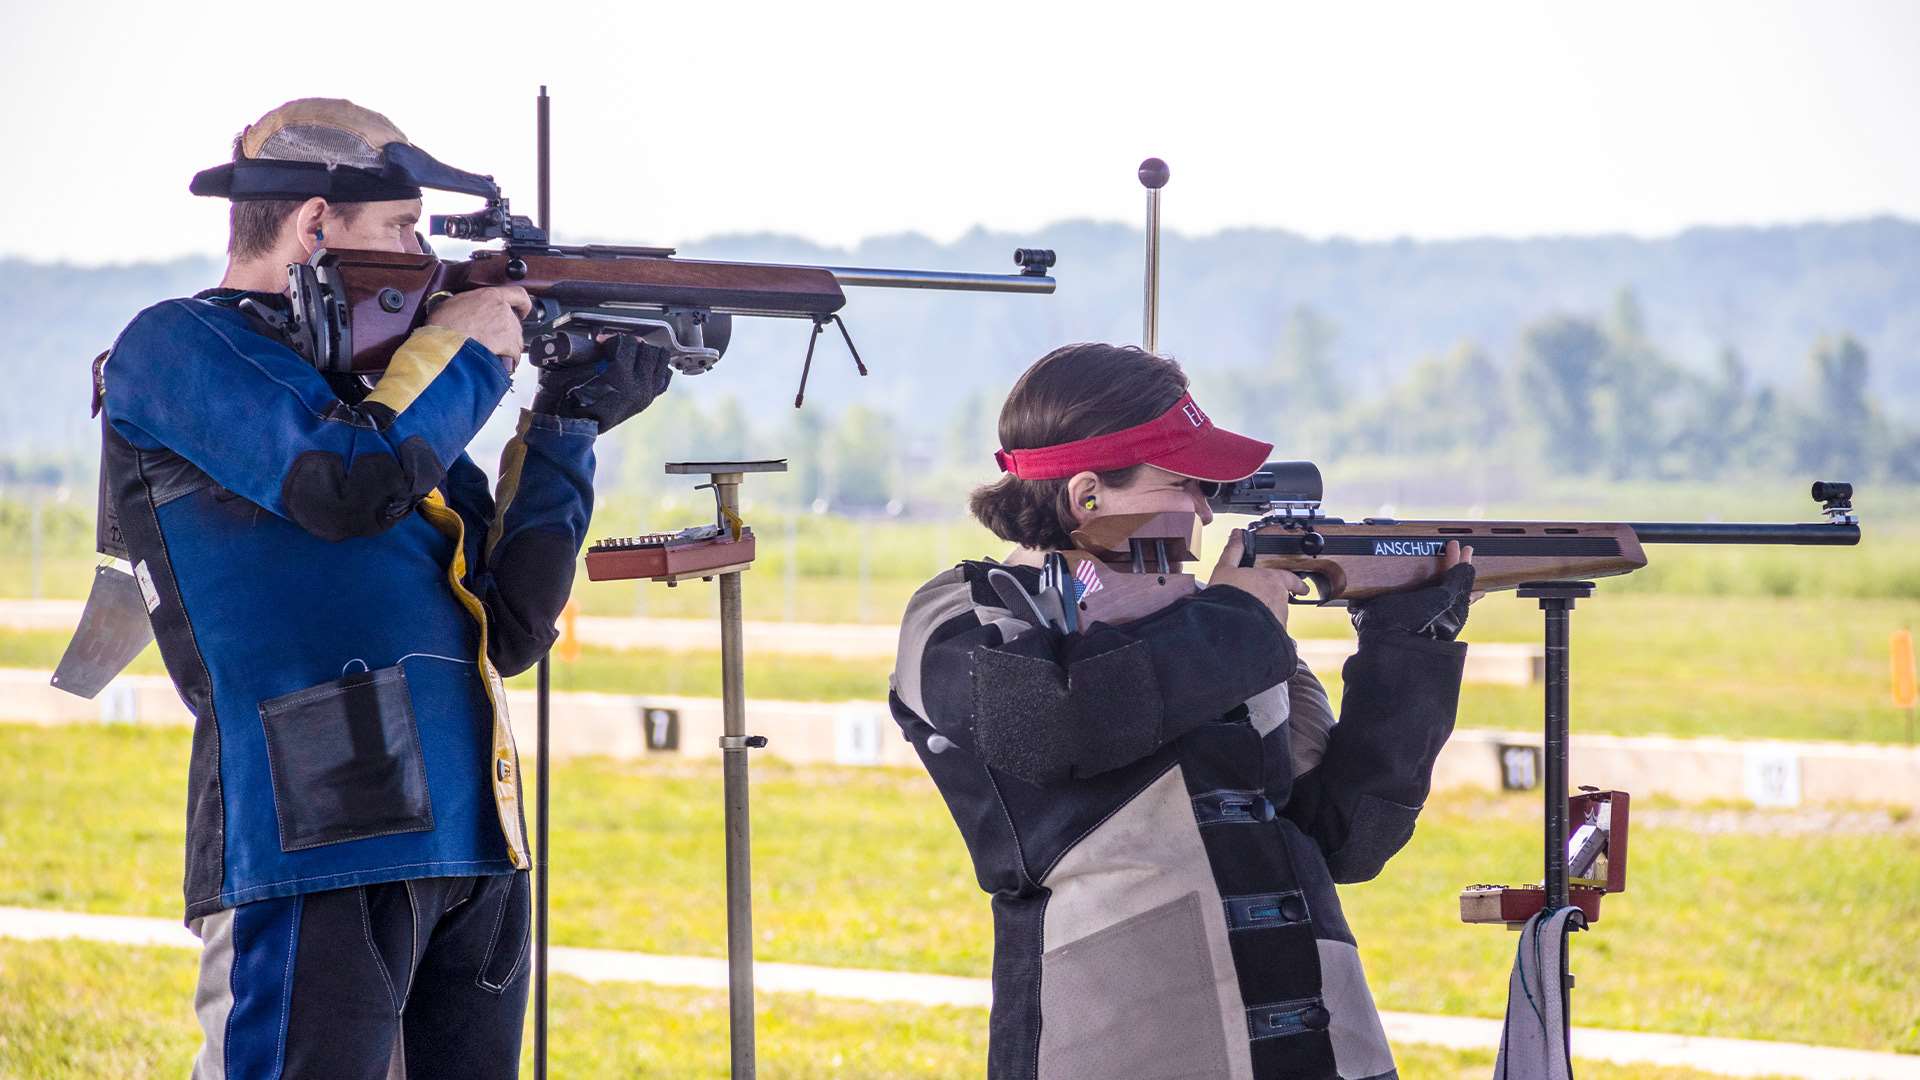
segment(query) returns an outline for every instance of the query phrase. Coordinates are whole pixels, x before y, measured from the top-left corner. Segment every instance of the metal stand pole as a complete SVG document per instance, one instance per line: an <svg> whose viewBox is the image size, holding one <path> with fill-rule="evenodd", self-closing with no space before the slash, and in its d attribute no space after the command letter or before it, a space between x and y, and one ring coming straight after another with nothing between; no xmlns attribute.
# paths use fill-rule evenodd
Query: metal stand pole
<svg viewBox="0 0 1920 1080"><path fill-rule="evenodd" d="M723 733L721 740L725 810L731 1064L733 1080L752 1080L756 1071L749 805L749 750L765 745L766 739L746 735L744 711L742 582L740 570L719 575L723 687ZM738 491L743 475L735 471L710 474L723 519L738 520Z"/></svg>
<svg viewBox="0 0 1920 1080"><path fill-rule="evenodd" d="M550 686L551 653L542 656L537 667L537 833L535 853L535 917L534 996L535 1021L533 1062L535 1080L546 1080L548 1059L549 834ZM539 219L541 228L550 230L549 103L546 87L542 84L536 103L536 129Z"/></svg>
<svg viewBox="0 0 1920 1080"><path fill-rule="evenodd" d="M1544 808L1544 913L1557 912L1570 904L1567 844L1570 811L1568 781L1569 736L1570 614L1577 599L1592 596L1592 582L1546 582L1521 585L1517 595L1538 600L1545 619L1545 680L1543 768ZM1560 981L1565 1027L1560 1034L1570 1058L1570 992L1574 983L1568 965L1568 950L1562 947Z"/></svg>
<svg viewBox="0 0 1920 1080"><path fill-rule="evenodd" d="M537 834L535 852L535 894L537 898L534 985L535 1028L534 1033L534 1073L536 1080L545 1080L547 1073L548 1047L549 824L550 670L550 655L543 655L538 665L537 686Z"/></svg>
<svg viewBox="0 0 1920 1080"><path fill-rule="evenodd" d="M766 737L746 734L745 714L742 573L751 564L754 552L752 533L741 521L739 490L746 472L785 472L788 464L782 459L750 461L667 462L665 472L677 475L707 475L716 500L716 524L730 543L740 543L734 562L699 564L710 569L672 571L652 579L670 584L695 575L709 580L718 577L721 629L723 732L719 739L723 770L731 1076L735 1080L753 1080L756 1067L748 751L767 746Z"/></svg>
<svg viewBox="0 0 1920 1080"><path fill-rule="evenodd" d="M1544 886L1548 910L1559 910L1569 903L1566 845L1568 829L1568 770L1569 682L1568 662L1571 598L1539 597L1545 621L1544 797L1545 801Z"/></svg>
<svg viewBox="0 0 1920 1080"><path fill-rule="evenodd" d="M1157 352L1159 268L1160 206L1161 191L1170 177L1170 170L1164 162L1157 158L1148 158L1138 168L1138 178L1147 191L1146 244L1146 263L1144 277L1144 299L1143 347L1149 352Z"/></svg>

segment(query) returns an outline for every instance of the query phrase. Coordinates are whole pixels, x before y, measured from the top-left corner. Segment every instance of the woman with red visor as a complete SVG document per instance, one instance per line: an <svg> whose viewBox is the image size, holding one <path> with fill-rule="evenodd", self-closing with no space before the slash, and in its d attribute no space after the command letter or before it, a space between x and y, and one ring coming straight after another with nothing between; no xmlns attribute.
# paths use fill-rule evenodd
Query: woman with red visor
<svg viewBox="0 0 1920 1080"><path fill-rule="evenodd" d="M1087 619L1065 628L1010 594L1008 578L1038 595L1047 554L1076 547L1072 533L1105 515L1174 512L1210 517L1205 498L1212 485L1243 479L1264 464L1272 445L1218 429L1193 399L1177 364L1135 348L1076 344L1042 357L1013 387L999 418L1001 480L973 492L972 513L1016 549L1003 561L965 561L918 590L904 615L890 707L947 801L995 914L995 949L988 1074L994 1080L1300 1080L1395 1077L1395 1067L1333 886L1372 878L1411 836L1437 754L1452 729L1465 646L1453 640L1465 619L1473 575L1469 553L1450 549L1439 585L1376 599L1355 615L1360 646L1346 665L1339 722L1285 630L1288 596L1305 588L1288 572L1242 567L1237 532L1205 587L1181 590L1147 613L1100 622L1096 592L1081 592Z"/></svg>

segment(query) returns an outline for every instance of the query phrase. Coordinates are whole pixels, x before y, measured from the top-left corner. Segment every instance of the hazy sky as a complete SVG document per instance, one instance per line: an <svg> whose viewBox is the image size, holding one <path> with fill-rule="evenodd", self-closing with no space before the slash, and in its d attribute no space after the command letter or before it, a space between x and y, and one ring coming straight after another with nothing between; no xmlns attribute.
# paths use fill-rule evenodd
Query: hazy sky
<svg viewBox="0 0 1920 1080"><path fill-rule="evenodd" d="M224 203L187 195L190 174L223 159L241 126L289 97L345 96L388 114L418 145L453 165L494 174L532 212L532 94L544 81L555 96L555 216L560 232L663 243L762 228L838 243L905 229L948 238L976 225L1015 231L1071 216L1137 222L1142 204L1133 168L1148 153L1171 162L1167 226L1190 233L1248 224L1368 238L1619 231L1653 235L1700 223L1768 223L1920 211L1920 3L1778 3L1399 4L841 3L709 3L467 3L326 5L11 4L0 52L3 253L102 262L217 251L224 240Z"/></svg>

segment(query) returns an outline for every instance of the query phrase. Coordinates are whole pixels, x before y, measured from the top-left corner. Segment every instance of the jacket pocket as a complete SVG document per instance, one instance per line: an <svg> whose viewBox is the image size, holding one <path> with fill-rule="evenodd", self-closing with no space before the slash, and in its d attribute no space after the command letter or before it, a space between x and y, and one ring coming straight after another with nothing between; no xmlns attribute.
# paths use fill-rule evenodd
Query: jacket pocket
<svg viewBox="0 0 1920 1080"><path fill-rule="evenodd" d="M398 833L430 830L434 827L418 733L404 671L396 666L369 672L361 672L260 703L281 848L289 852L344 841Z"/></svg>
<svg viewBox="0 0 1920 1080"><path fill-rule="evenodd" d="M1231 1075L1223 1014L1199 894L1188 894L1044 953L1039 995L1043 1017L1038 1052L1041 1080L1102 1077L1117 1080L1214 1080Z"/></svg>

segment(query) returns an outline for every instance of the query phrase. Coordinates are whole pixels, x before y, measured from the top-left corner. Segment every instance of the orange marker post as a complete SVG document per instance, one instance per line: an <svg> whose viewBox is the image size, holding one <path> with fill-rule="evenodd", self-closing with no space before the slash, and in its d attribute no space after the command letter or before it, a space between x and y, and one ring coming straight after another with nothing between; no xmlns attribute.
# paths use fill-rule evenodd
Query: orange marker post
<svg viewBox="0 0 1920 1080"><path fill-rule="evenodd" d="M1916 705L1920 703L1920 694L1916 688L1916 670L1912 633L1905 628L1894 631L1890 636L1891 674L1893 705L1908 712L1907 739L1910 746L1914 743Z"/></svg>
<svg viewBox="0 0 1920 1080"><path fill-rule="evenodd" d="M562 613L561 632L558 651L561 659L566 663L573 664L579 660L581 648L577 627L578 603L570 598Z"/></svg>

